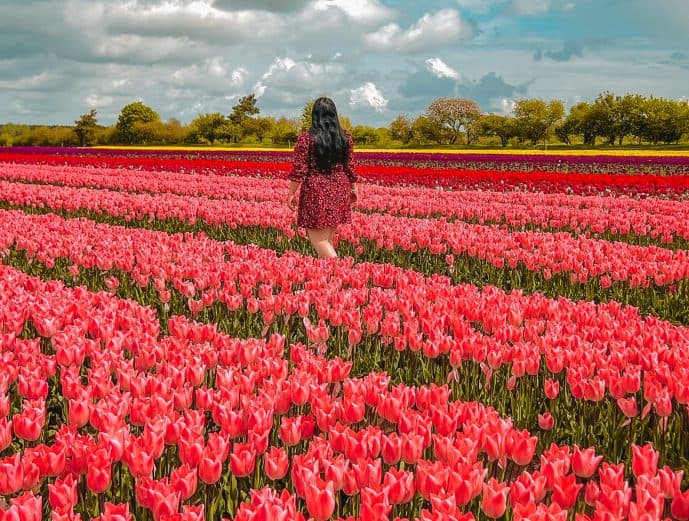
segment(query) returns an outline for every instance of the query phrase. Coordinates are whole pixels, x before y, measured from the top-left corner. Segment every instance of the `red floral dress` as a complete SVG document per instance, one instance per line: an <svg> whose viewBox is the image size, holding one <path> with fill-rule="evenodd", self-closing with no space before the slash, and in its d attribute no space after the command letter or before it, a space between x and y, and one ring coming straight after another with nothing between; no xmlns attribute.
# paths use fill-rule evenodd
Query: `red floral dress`
<svg viewBox="0 0 689 521"><path fill-rule="evenodd" d="M292 181L301 183L299 197L297 226L312 229L331 227L351 222L351 192L350 183L356 182L357 178L352 160L353 140L350 132L345 132L348 144L348 160L346 164L340 163L333 165L330 172L319 172L316 165L314 156L315 138L308 132L302 132L298 138L294 152L293 166L288 178Z"/></svg>

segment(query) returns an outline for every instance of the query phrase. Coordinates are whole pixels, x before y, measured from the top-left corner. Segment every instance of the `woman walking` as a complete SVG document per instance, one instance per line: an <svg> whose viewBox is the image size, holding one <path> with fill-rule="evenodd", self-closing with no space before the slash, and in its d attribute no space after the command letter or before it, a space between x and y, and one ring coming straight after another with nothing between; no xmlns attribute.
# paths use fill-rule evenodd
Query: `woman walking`
<svg viewBox="0 0 689 521"><path fill-rule="evenodd" d="M352 162L353 142L351 134L341 128L335 104L331 99L323 97L315 100L312 111L312 121L310 131L301 133L296 143L292 170L288 177L291 181L287 201L288 206L293 210L297 207L296 200L296 190L301 185L298 201L297 226L306 228L308 237L320 258L338 257L333 245L333 238L336 226L351 222L351 206L357 199L357 178Z"/></svg>

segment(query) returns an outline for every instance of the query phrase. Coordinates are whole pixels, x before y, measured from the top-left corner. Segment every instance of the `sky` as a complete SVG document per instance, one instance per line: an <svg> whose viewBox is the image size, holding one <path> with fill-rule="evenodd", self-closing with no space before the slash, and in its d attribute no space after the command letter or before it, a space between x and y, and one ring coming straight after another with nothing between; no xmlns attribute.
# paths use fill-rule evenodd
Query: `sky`
<svg viewBox="0 0 689 521"><path fill-rule="evenodd" d="M689 0L66 0L0 0L0 122L39 124L70 124L94 107L102 124L114 124L123 105L141 100L167 119L174 117L186 124L199 114L210 112L229 114L241 96L255 92L262 115L297 117L308 100L324 95L333 98L340 113L350 117L353 123L385 127L398 113L416 117L437 97L466 97L476 100L484 112L509 113L515 100L523 98L561 99L569 107L580 101L592 101L603 90L679 99L689 98Z"/></svg>

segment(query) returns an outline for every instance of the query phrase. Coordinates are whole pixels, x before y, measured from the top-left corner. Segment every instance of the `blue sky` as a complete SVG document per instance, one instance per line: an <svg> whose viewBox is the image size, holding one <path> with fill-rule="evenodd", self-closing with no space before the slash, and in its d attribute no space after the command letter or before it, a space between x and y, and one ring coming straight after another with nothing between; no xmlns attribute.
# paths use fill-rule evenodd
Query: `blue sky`
<svg viewBox="0 0 689 521"><path fill-rule="evenodd" d="M401 112L416 117L438 96L461 96L475 99L485 112L508 113L516 99L531 97L562 100L569 106L581 100L593 100L601 91L628 92L679 99L689 97L689 0L95 0L3 0L0 24L0 122L71 124L81 114L96 107L101 123L113 123L124 104L141 99L166 118L175 117L186 123L200 113L218 111L227 114L240 96L254 91L263 114L297 116L306 101L320 95L330 95L355 124L385 125Z"/></svg>

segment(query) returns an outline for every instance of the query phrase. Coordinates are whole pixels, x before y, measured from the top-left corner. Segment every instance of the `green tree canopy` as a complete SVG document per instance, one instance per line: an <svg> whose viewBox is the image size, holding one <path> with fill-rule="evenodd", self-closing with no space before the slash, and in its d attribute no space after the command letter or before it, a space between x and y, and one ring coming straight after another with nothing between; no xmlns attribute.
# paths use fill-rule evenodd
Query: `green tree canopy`
<svg viewBox="0 0 689 521"><path fill-rule="evenodd" d="M514 112L516 119L518 132L522 138L530 140L534 145L541 140L546 147L548 139L556 124L562 120L565 111L563 102L559 100L553 100L548 102L538 99L524 99L516 101Z"/></svg>
<svg viewBox="0 0 689 521"><path fill-rule="evenodd" d="M200 114L190 122L189 131L191 137L190 141L198 143L213 143L217 140L228 137L227 127L230 123L224 115L218 112L212 113Z"/></svg>
<svg viewBox="0 0 689 521"><path fill-rule="evenodd" d="M443 140L443 134L444 134L442 125L435 119L425 115L421 115L414 120L412 127L413 139L420 144L428 143L441 144Z"/></svg>
<svg viewBox="0 0 689 521"><path fill-rule="evenodd" d="M392 139L399 141L405 145L409 143L413 136L412 127L412 122L407 115L400 114L390 123L389 128Z"/></svg>
<svg viewBox="0 0 689 521"><path fill-rule="evenodd" d="M74 133L76 135L78 146L92 146L95 142L96 134L98 127L97 113L96 109L91 109L89 113L81 115L79 119L75 121Z"/></svg>
<svg viewBox="0 0 689 521"><path fill-rule="evenodd" d="M237 104L232 107L232 111L229 117L230 122L236 125L241 126L246 119L252 116L260 113L260 109L257 106L257 99L254 93L241 97Z"/></svg>
<svg viewBox="0 0 689 521"><path fill-rule="evenodd" d="M501 145L502 147L506 147L510 139L516 136L516 127L514 118L505 115L489 114L480 118L477 123L478 125L478 132L482 135L490 137L496 137L500 139Z"/></svg>
<svg viewBox="0 0 689 521"><path fill-rule="evenodd" d="M310 130L312 121L312 113L315 100L309 100L305 105L302 110L300 131L302 132Z"/></svg>
<svg viewBox="0 0 689 521"><path fill-rule="evenodd" d="M137 136L136 131L135 124L148 123L154 122L160 120L159 114L139 100L129 104L122 108L121 112L118 118L116 126L118 135L118 139L121 143L128 144L132 144L140 142L140 136ZM140 130L142 128L139 124Z"/></svg>

